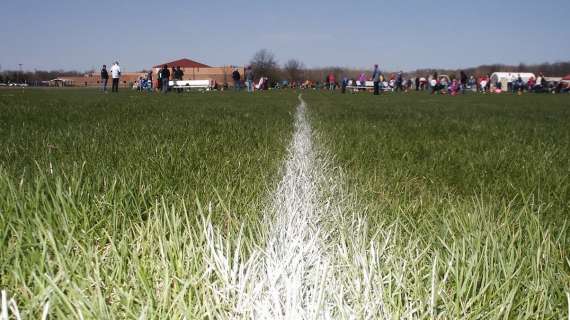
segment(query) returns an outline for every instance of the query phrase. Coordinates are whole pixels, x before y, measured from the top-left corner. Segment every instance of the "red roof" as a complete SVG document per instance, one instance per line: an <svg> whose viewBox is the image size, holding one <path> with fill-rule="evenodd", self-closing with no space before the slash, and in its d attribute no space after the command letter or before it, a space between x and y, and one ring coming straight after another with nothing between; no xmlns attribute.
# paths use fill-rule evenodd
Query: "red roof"
<svg viewBox="0 0 570 320"><path fill-rule="evenodd" d="M165 64L170 68L172 67L176 67L180 66L182 68L209 68L210 66L200 63L189 59L183 58L185 59L181 59L162 64L154 66L153 68L159 68L163 66Z"/></svg>

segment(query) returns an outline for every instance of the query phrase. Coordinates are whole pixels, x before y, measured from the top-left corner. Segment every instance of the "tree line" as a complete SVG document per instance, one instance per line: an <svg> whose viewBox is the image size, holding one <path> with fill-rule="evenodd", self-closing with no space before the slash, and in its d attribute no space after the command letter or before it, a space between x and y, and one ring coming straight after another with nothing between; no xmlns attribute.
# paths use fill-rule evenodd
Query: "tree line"
<svg viewBox="0 0 570 320"><path fill-rule="evenodd" d="M371 74L372 66L368 69L354 69L335 66L319 68L307 68L301 60L291 59L280 65L272 52L264 48L255 53L249 64L252 68L256 78L263 76L269 78L272 83L284 80L291 82L299 82L307 80L314 82L323 82L329 73L333 73L338 80L343 77L356 78L362 73ZM570 74L570 61L564 62L533 64L529 65L521 63L517 65L493 64L461 69L420 69L404 72L405 77L424 77L433 73L444 74L454 77L462 70L469 75L479 76L491 74L493 72L531 72L537 74L541 72L548 76L564 76ZM55 70L47 71L41 70L27 71L7 70L0 73L0 83L18 82L35 83L51 80L58 77L73 76L81 76L86 73L77 71ZM382 70L387 77L399 70ZM90 73L95 72L90 69Z"/></svg>
<svg viewBox="0 0 570 320"><path fill-rule="evenodd" d="M0 72L0 83L19 83L17 82L34 83L44 81L48 81L60 77L82 76L85 73L77 71L54 70L48 71L44 70L24 71L21 72L17 70L7 70Z"/></svg>
<svg viewBox="0 0 570 320"><path fill-rule="evenodd" d="M297 82L307 80L315 82L324 82L326 78L330 73L334 74L336 79L340 79L345 77L357 79L361 73L366 73L369 77L372 71L372 66L368 69L354 69L335 66L319 68L306 68L304 64L298 59L290 59L280 66L273 53L265 49L256 52L250 62L256 77L263 76L267 77L274 82L284 80L292 82ZM476 77L488 75L494 72L531 72L537 74L542 73L547 76L558 77L562 77L570 74L570 61L565 62L546 63L536 64L525 64L521 63L517 65L496 64L484 65L461 69L420 69L404 72L404 77L425 77L435 73L448 75L452 78L457 77L461 71ZM382 70L386 77L399 71L398 70Z"/></svg>

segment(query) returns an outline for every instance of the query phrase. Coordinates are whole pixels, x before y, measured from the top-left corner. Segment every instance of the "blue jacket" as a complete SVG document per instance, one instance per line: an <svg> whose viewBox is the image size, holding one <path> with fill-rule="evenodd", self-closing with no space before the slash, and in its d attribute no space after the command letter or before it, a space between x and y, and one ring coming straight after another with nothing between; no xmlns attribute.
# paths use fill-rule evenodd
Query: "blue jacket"
<svg viewBox="0 0 570 320"><path fill-rule="evenodd" d="M372 78L374 82L379 82L381 73L379 69L380 68L375 67L373 73Z"/></svg>

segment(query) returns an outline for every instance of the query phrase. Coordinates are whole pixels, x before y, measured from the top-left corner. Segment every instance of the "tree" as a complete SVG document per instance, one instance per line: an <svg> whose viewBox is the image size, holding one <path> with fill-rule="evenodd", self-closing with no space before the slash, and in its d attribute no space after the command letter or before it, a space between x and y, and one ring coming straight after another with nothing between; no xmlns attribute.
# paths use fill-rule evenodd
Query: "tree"
<svg viewBox="0 0 570 320"><path fill-rule="evenodd" d="M273 53L266 49L262 49L255 53L250 63L253 71L256 77L268 77L272 81L277 81L279 77L279 70L278 65Z"/></svg>
<svg viewBox="0 0 570 320"><path fill-rule="evenodd" d="M304 64L298 60L294 59L289 59L285 64L283 68L285 75L288 80L292 82L295 81L301 81L303 77L303 73L305 68Z"/></svg>

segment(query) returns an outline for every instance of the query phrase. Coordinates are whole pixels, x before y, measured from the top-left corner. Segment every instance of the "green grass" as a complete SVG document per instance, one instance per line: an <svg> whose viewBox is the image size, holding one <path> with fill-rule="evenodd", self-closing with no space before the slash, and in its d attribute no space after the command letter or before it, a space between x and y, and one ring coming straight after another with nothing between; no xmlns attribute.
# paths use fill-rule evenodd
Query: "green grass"
<svg viewBox="0 0 570 320"><path fill-rule="evenodd" d="M356 211L364 212L369 230L369 239L387 247L378 253L381 263L375 274L385 277L382 292L386 310L393 314L457 319L476 318L538 318L559 319L567 316L567 294L570 290L570 220L570 101L567 96L529 95L520 97L507 95L497 96L474 95L457 97L433 96L422 94L372 96L368 95L335 95L316 93L305 96L312 110L312 120L320 135L320 142L334 155L336 164L344 170L348 189L358 200Z"/></svg>
<svg viewBox="0 0 570 320"><path fill-rule="evenodd" d="M288 91L257 94L216 93L148 96L126 91L112 96L89 90L0 90L0 287L14 298L25 318L38 318L47 302L53 318L213 318L238 314L234 307L240 303L255 311L255 303L236 295L256 288L254 272L265 270L263 256L271 222L263 215L281 177L293 131L296 94ZM323 236L322 247L314 249L323 265L311 266L319 288L307 288L323 295L318 306L298 306L316 314L362 318L519 319L559 319L567 317L570 286L570 100L565 96L537 95L504 95L430 96L426 94L345 95L308 91L303 94L316 135L314 172L323 176L304 182L315 188L315 239ZM304 302L311 297L297 297L298 292L279 292ZM291 265L307 263L301 255Z"/></svg>
<svg viewBox="0 0 570 320"><path fill-rule="evenodd" d="M45 301L51 301L50 315L60 318L81 313L87 318L136 317L144 311L148 317L166 318L193 317L206 313L203 296L207 283L201 278L207 267L201 256L204 233L202 219L207 216L231 238L238 234L242 225L249 238L256 239L255 227L269 192L273 190L291 134L296 97L292 94L252 96L214 93L160 96L146 96L132 92L105 95L91 90L36 90L22 91L2 90L0 94L0 268L0 287L8 290L26 313L38 315Z"/></svg>

